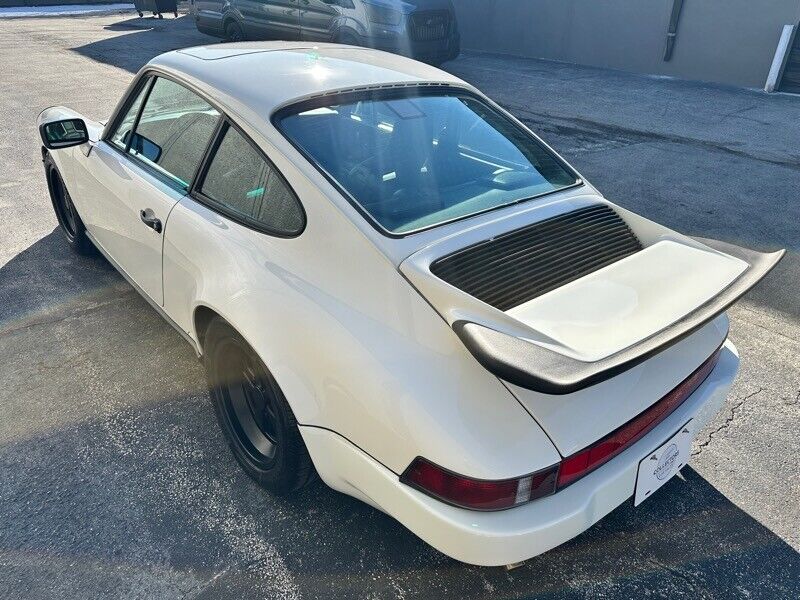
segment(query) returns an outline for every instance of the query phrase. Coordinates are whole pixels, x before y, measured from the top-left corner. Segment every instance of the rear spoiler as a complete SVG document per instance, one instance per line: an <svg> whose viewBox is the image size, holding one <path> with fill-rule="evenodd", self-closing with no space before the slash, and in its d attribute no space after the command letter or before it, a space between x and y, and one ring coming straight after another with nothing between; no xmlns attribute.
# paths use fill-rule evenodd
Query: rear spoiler
<svg viewBox="0 0 800 600"><path fill-rule="evenodd" d="M699 329L729 308L770 272L784 256L785 250L769 253L762 253L714 240L698 239L703 245L747 262L750 266L725 289L712 299L663 330L611 356L595 362L585 362L566 356L520 338L512 336L478 324L462 320L454 323L453 328L466 347L482 366L503 380L533 391L556 395L569 394L606 380L631 368L671 346Z"/></svg>

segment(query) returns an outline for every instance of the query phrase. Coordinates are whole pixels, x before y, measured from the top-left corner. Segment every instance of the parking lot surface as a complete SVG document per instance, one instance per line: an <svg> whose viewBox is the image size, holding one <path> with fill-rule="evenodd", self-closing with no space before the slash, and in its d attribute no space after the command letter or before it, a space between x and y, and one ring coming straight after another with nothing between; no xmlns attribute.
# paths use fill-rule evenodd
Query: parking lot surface
<svg viewBox="0 0 800 600"><path fill-rule="evenodd" d="M800 590L800 266L800 98L639 76L539 61L467 53L445 68L477 85L524 120L613 201L681 231L765 249L788 247L789 256L762 286L732 310L732 337L743 358L741 373L722 412L698 437L690 466L637 509L628 502L578 538L511 571L466 566L437 553L384 514L318 484L291 498L274 498L260 489L238 469L215 422L201 367L189 347L105 261L72 256L56 227L44 182L34 118L42 108L63 103L93 118L107 117L135 73L149 58L167 50L216 41L197 32L189 18L157 21L124 13L83 18L20 19L0 22L0 219L0 547L0 598L268 598L799 598Z"/></svg>

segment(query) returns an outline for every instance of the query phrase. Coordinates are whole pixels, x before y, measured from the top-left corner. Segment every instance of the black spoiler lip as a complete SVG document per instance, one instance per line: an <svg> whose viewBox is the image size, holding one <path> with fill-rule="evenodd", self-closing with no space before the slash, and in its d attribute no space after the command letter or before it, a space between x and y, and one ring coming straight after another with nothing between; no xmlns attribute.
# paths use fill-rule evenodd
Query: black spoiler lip
<svg viewBox="0 0 800 600"><path fill-rule="evenodd" d="M768 253L761 253L723 242L697 238L701 243L715 250L743 260L749 264L749 268L715 297L663 330L607 358L594 362L580 361L524 340L469 321L458 321L453 324L454 331L482 366L503 380L526 389L552 395L565 395L581 390L611 378L639 364L687 337L724 312L760 281L778 264L785 254L785 250Z"/></svg>

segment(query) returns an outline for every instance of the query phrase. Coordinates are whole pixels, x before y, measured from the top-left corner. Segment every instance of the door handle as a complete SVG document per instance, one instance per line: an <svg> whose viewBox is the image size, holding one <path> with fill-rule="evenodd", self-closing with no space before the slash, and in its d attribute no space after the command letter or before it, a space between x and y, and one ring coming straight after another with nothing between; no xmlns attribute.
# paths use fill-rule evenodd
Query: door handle
<svg viewBox="0 0 800 600"><path fill-rule="evenodd" d="M154 216L153 210L148 208L140 211L140 218L143 223L158 233L162 233L162 224L161 220Z"/></svg>

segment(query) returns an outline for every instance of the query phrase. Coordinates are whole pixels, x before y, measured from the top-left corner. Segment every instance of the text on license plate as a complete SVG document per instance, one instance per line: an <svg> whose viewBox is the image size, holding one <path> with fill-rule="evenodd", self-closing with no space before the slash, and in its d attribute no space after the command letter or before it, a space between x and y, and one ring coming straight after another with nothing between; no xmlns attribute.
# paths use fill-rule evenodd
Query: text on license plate
<svg viewBox="0 0 800 600"><path fill-rule="evenodd" d="M640 461L638 471L635 491L634 506L637 506L662 486L686 464L691 450L692 441L694 437L693 422L689 421L671 438L663 445Z"/></svg>

